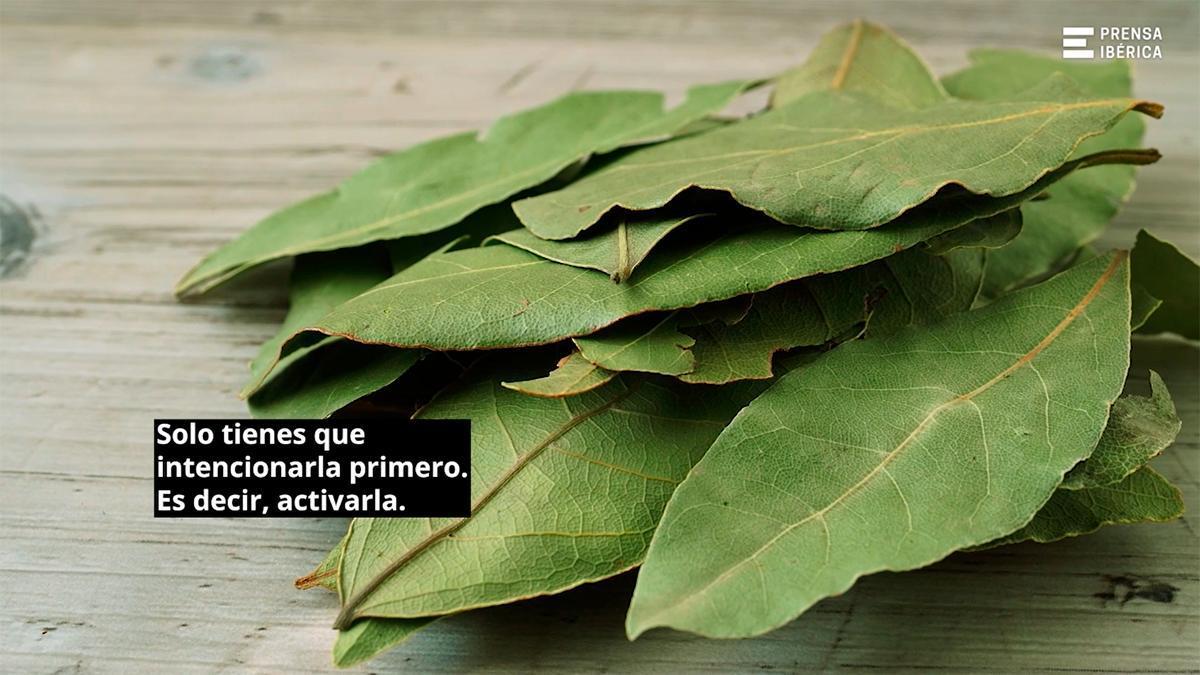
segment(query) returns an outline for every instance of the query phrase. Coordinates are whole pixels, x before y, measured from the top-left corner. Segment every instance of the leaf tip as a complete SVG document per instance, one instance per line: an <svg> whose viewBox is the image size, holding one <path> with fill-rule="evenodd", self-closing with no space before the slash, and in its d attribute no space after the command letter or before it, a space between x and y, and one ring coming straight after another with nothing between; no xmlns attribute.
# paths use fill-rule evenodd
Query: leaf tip
<svg viewBox="0 0 1200 675"><path fill-rule="evenodd" d="M1132 105L1131 109L1156 119L1162 118L1165 110L1163 104L1146 100L1139 100Z"/></svg>

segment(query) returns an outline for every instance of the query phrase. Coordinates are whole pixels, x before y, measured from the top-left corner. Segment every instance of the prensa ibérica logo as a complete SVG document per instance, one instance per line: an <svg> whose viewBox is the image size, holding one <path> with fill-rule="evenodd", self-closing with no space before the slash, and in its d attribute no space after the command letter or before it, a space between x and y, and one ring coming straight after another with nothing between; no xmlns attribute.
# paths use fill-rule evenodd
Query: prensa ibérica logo
<svg viewBox="0 0 1200 675"><path fill-rule="evenodd" d="M1162 29L1157 26L1064 26L1062 30L1062 58L1067 59L1114 59L1153 60L1162 59L1161 43L1163 38Z"/></svg>

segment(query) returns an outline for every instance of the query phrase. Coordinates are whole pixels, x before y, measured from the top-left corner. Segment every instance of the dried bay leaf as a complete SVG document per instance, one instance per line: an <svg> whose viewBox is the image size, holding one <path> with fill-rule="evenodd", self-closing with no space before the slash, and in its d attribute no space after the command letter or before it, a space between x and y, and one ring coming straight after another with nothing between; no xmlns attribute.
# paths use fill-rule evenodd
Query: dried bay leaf
<svg viewBox="0 0 1200 675"><path fill-rule="evenodd" d="M1026 541L1046 543L1093 532L1106 525L1152 522L1166 522L1180 517L1184 510L1182 496L1178 488L1148 466L1142 466L1116 483L1092 486L1076 490L1058 489L1027 525L1016 532L977 548L987 548Z"/></svg>
<svg viewBox="0 0 1200 675"><path fill-rule="evenodd" d="M854 326L869 321L869 335L885 335L906 326L932 322L954 312L965 311L972 306L983 278L984 252L961 249L941 258L915 248L870 264L842 272L789 283L753 295L748 313L737 322L710 321L681 327L673 314L636 317L599 332L609 350L619 352L628 362L607 361L600 364L612 370L636 370L674 375L686 382L696 384L723 384L739 380L771 378L773 355L783 350L834 343ZM575 339L579 344L593 337ZM666 330L647 330L665 325Z"/></svg>
<svg viewBox="0 0 1200 675"><path fill-rule="evenodd" d="M706 215L706 213L686 216L660 216L656 215L623 221L604 232L568 241L554 241L542 239L524 228L516 229L494 236L494 239L528 251L544 258L570 266L594 269L603 272L618 283L629 279L634 270L665 237L678 228Z"/></svg>
<svg viewBox="0 0 1200 675"><path fill-rule="evenodd" d="M690 349L697 340L679 330L677 317L673 314L635 317L587 336L574 338L574 342L580 353L588 361L608 371L632 371L656 373L668 375L681 375L692 371L696 364Z"/></svg>
<svg viewBox="0 0 1200 675"><path fill-rule="evenodd" d="M991 297L1053 271L1059 263L1100 234L1133 190L1135 169L1131 166L1112 165L1069 177L1047 191L1048 200L1025 203L1022 207L1025 222L1022 234L990 258L985 294ZM977 50L970 53L970 66L943 79L946 89L956 97L978 101L1011 100L1056 73L1066 75L1091 95L1101 97L1124 97L1132 94L1130 64L1121 60L1101 63L1069 61L1012 50ZM1127 115L1107 132L1085 141L1076 150L1077 156L1099 151L1135 147L1141 143L1145 124L1139 116Z"/></svg>
<svg viewBox="0 0 1200 675"><path fill-rule="evenodd" d="M1046 201L1028 202L1022 207L1031 220L1029 233L993 256L985 285L988 297L1044 275L1068 255L1097 236L1132 190L1134 168L1115 165L1071 177L1049 190ZM922 108L944 101L949 96L934 76L908 46L885 29L859 21L827 34L804 65L782 76L776 89L776 104L783 95L784 103L814 91L837 89L861 91L899 107ZM1066 62L1013 50L979 50L971 53L971 66L944 79L945 85L956 97L973 100L1013 99L1056 73L1062 73L1097 97L1131 96L1129 63L1117 61L1101 64ZM1139 115L1124 116L1108 133L1084 141L1076 151L1076 157L1099 151L1138 146L1145 126ZM988 229L1000 238L981 245L998 246L1017 236L1022 224L1010 221L1010 230ZM946 236L961 237L970 234L969 228L961 228ZM946 242L930 242L933 247L944 246Z"/></svg>
<svg viewBox="0 0 1200 675"><path fill-rule="evenodd" d="M1151 397L1128 395L1118 399L1113 405L1106 428L1092 454L1066 474L1060 489L1076 490L1108 485L1121 481L1165 450L1175 439L1182 425L1165 384L1156 372L1150 371Z"/></svg>
<svg viewBox="0 0 1200 675"><path fill-rule="evenodd" d="M1138 235L1131 257L1132 272L1135 285L1162 302L1138 328L1136 332L1149 334L1167 332L1174 333L1190 340L1200 340L1200 266L1172 244L1159 239L1143 229Z"/></svg>
<svg viewBox="0 0 1200 675"><path fill-rule="evenodd" d="M547 398L555 398L578 395L592 390L604 385L616 377L617 373L600 367L589 361L576 351L559 361L555 369L546 376L534 379L501 383L504 387L524 394Z"/></svg>
<svg viewBox="0 0 1200 675"><path fill-rule="evenodd" d="M1022 210L1018 208L987 218L978 219L964 226L933 238L926 242L926 249L935 254L943 254L964 248L982 248L993 249L1005 246L1021 233L1023 226Z"/></svg>
<svg viewBox="0 0 1200 675"><path fill-rule="evenodd" d="M917 110L894 109L859 91L817 91L794 103L699 136L680 139L632 152L559 190L514 202L514 211L529 230L545 239L573 239L614 208L641 211L663 207L688 187L728 192L736 201L781 222L828 230L860 230L887 223L950 186L975 194L1003 196L1024 191L1045 173L1064 164L1080 142L1109 128L1131 110L1160 117L1161 105L1122 97L1092 100L1064 76L1052 76L1036 88L1013 99L982 102L950 100Z"/></svg>
<svg viewBox="0 0 1200 675"><path fill-rule="evenodd" d="M501 118L482 135L468 132L429 141L383 158L334 189L274 213L201 261L179 281L175 292L180 296L204 292L254 266L277 258L350 247L374 241L419 235L450 227L478 209L545 182L583 158L624 146L662 139L723 107L754 82L728 82L691 88L679 107L663 111L663 96L655 92L624 91L571 93L545 105Z"/></svg>
<svg viewBox="0 0 1200 675"><path fill-rule="evenodd" d="M277 333L262 345L251 365L251 377L241 396L251 396L250 409L257 416L277 417L325 410L327 415L350 401L345 398L357 390L360 396L375 390L364 390L374 382L378 389L396 378L387 376L399 362L416 363L415 353L404 357L389 355L379 370L371 370L365 356L369 351L341 348L330 358L313 354L341 340L336 337L323 337L313 333L297 334L300 330L317 321L333 308L432 254L480 244L489 236L517 225L509 205L501 204L483 208L458 225L439 232L387 242L385 260L377 245L298 256L292 272L288 314ZM272 386L270 392L254 397L258 390L293 367L304 367L304 373L287 375L286 380ZM330 398L304 391L297 386L306 381L321 388ZM347 375L338 377L343 369Z"/></svg>
<svg viewBox="0 0 1200 675"><path fill-rule="evenodd" d="M364 619L356 622L345 630L338 631L333 648L333 661L337 667L348 667L364 661L407 640L412 634L436 620L438 616L418 619ZM338 589L339 567L344 546L348 538L347 534L330 552L313 572L296 580L296 588L307 589L320 586L336 593Z"/></svg>
<svg viewBox="0 0 1200 675"><path fill-rule="evenodd" d="M790 621L823 597L839 594L865 573L919 568L962 548L992 541L1024 526L1053 493L1066 471L1090 453L1102 433L1109 406L1120 392L1128 362L1129 276L1124 252L1088 262L1039 285L925 328L905 330L885 339L852 342L779 379L737 416L672 497L639 575L626 626L630 637L660 625L720 638L758 635Z"/></svg>
<svg viewBox="0 0 1200 675"><path fill-rule="evenodd" d="M832 89L870 92L874 97L893 107L903 109L918 109L944 101L948 96L922 59L905 43L886 28L860 19L837 28L824 35L804 64L785 73L778 78L771 100L772 108L786 105L812 92Z"/></svg>
<svg viewBox="0 0 1200 675"><path fill-rule="evenodd" d="M395 271L381 251L368 248L306 255L297 258L291 274L289 293L289 310L277 333L262 345L250 365L250 378L240 395L247 397L262 387L271 373L277 369L286 369L288 365L332 342L337 338L313 336L290 342L287 354L282 353L283 346L296 332L317 321L335 307L386 279Z"/></svg>
<svg viewBox="0 0 1200 675"><path fill-rule="evenodd" d="M433 255L346 302L309 327L311 331L367 343L446 350L482 349L533 346L590 334L625 317L650 311L686 308L760 291L787 281L852 268L899 252L978 218L1003 213L1079 168L1132 157L1151 162L1158 154L1118 152L1081 158L1049 173L1024 192L997 198L966 194L919 207L886 226L860 231L809 231L753 219L733 227L713 228L719 236L684 242L670 254L647 259L637 276L618 286L591 270L568 267L503 244Z"/></svg>
<svg viewBox="0 0 1200 675"><path fill-rule="evenodd" d="M763 387L727 387L708 391L625 375L595 390L568 398L548 399L530 397L502 388L497 381L517 379L511 365L494 371L481 367L471 378L436 398L420 412L420 418L468 418L472 424L472 516L462 519L358 519L352 522L340 567L341 612L335 626L344 629L363 617L408 618L437 615L555 592L615 574L639 564L663 506L678 483L738 409Z"/></svg>
<svg viewBox="0 0 1200 675"><path fill-rule="evenodd" d="M255 418L326 418L346 406L393 383L412 367L425 354L420 350L391 348L336 339L316 353L310 353L288 364L286 368L271 377L265 385L248 398L248 408Z"/></svg>
<svg viewBox="0 0 1200 675"><path fill-rule="evenodd" d="M414 619L381 619L371 618L358 621L347 628L338 631L333 650L333 661L336 666L344 668L361 663L408 640L414 633L436 620L438 617Z"/></svg>

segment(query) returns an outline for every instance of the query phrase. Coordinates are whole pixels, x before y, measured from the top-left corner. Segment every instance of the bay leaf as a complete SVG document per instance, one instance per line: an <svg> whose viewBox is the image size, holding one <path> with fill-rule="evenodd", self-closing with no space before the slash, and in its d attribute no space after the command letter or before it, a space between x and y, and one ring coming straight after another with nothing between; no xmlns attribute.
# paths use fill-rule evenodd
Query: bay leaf
<svg viewBox="0 0 1200 675"><path fill-rule="evenodd" d="M328 392L340 391L341 398L374 382L383 386L396 378L384 379L401 357L389 358L380 371L371 371L360 355L362 350L344 349L329 359L330 365L322 365L326 359L312 354L343 339L311 333L296 334L303 328L319 319L340 304L432 254L478 245L492 235L519 225L508 203L486 207L450 228L438 232L386 242L386 260L376 245L298 256L292 273L288 314L276 334L261 346L251 365L251 377L241 396L251 396L275 377L298 363L303 363L304 373L289 376L269 393L250 401L251 412L257 407L265 416L275 416L267 407L283 412L294 406L297 413L313 406L332 412L337 395L327 401L293 387L311 377ZM346 369L346 377L338 378L338 369ZM406 359L411 365L416 359L410 354ZM348 363L337 364L341 358Z"/></svg>
<svg viewBox="0 0 1200 675"><path fill-rule="evenodd" d="M580 353L588 361L608 371L631 371L648 372L669 375L679 375L693 371L696 362L690 350L697 340L679 331L677 317L673 313L665 315L637 316L590 335L575 338L574 342Z"/></svg>
<svg viewBox="0 0 1200 675"><path fill-rule="evenodd" d="M1025 222L1022 234L990 258L984 294L991 297L1047 274L1077 249L1098 237L1133 190L1135 170L1132 166L1112 165L1069 177L1047 191L1048 200L1025 203L1022 207ZM1124 97L1132 94L1130 63L1123 61L1095 62L1070 61L1012 50L977 50L970 53L970 66L943 79L946 89L956 97L977 101L1012 100L1054 74L1065 74L1091 95L1099 97ZM1141 143L1145 124L1139 116L1127 115L1105 134L1085 140L1075 151L1077 156L1104 150L1135 147Z"/></svg>
<svg viewBox="0 0 1200 675"><path fill-rule="evenodd" d="M771 100L772 108L786 105L816 91L833 90L853 90L870 92L874 97L893 107L903 109L918 109L939 103L949 97L921 58L903 41L885 27L859 19L834 29L823 36L804 64L785 73L778 78Z"/></svg>
<svg viewBox="0 0 1200 675"><path fill-rule="evenodd" d="M1172 400L1164 382L1156 372L1150 371L1151 397L1128 395L1118 399L1113 405L1106 428L1092 454L1066 474L1060 489L1077 490L1114 484L1130 475L1162 452L1173 443L1181 427L1181 423Z"/></svg>
<svg viewBox="0 0 1200 675"><path fill-rule="evenodd" d="M405 642L416 632L439 618L437 617L413 619L363 619L338 632L333 649L333 661L336 666L342 668L350 667L368 660L387 650Z"/></svg>
<svg viewBox="0 0 1200 675"><path fill-rule="evenodd" d="M964 248L982 248L993 249L1005 246L1020 234L1023 228L1022 210L1018 208L987 218L978 219L964 226L933 238L926 242L926 249L935 254L943 254Z"/></svg>
<svg viewBox="0 0 1200 675"><path fill-rule="evenodd" d="M514 210L528 229L543 239L573 239L613 209L641 211L663 207L688 188L728 192L736 201L781 222L827 230L861 230L887 223L951 186L975 194L1003 196L1024 191L1045 173L1064 164L1080 142L1109 128L1131 110L1160 117L1161 105L1127 98L1089 98L1064 76L1053 76L1036 88L1013 99L982 102L950 100L917 110L894 109L861 92L817 91L794 103L696 137L683 138L632 152L559 190L514 202Z"/></svg>
<svg viewBox="0 0 1200 675"><path fill-rule="evenodd" d="M523 249L544 258L567 265L597 270L605 273L614 281L619 283L629 279L635 269L665 237L678 228L708 214L697 214L684 216L665 216L653 215L621 222L606 231L567 241L555 241L543 239L521 227L495 236L495 240Z"/></svg>
<svg viewBox="0 0 1200 675"><path fill-rule="evenodd" d="M472 516L460 519L357 519L352 523L340 568L341 612L335 623L341 629L364 617L409 618L438 615L555 592L619 573L639 564L662 509L672 491L733 415L763 387L726 387L712 391L624 375L595 390L567 398L548 399L525 396L499 386L498 381L518 380L521 372L510 362L496 370L480 367L466 381L436 398L419 413L422 418L469 418L472 432Z"/></svg>
<svg viewBox="0 0 1200 675"><path fill-rule="evenodd" d="M335 547L331 549L313 571L296 579L294 583L295 587L301 590L307 590L320 587L333 592L338 592L338 574L342 553L348 537L344 535Z"/></svg>
<svg viewBox="0 0 1200 675"><path fill-rule="evenodd" d="M575 351L560 360L555 369L547 375L539 378L514 382L501 382L502 386L524 394L547 398L555 398L578 395L592 390L604 385L617 376L615 372L599 367L582 356L579 352Z"/></svg>
<svg viewBox="0 0 1200 675"><path fill-rule="evenodd" d="M719 638L757 635L787 623L822 598L844 592L863 574L923 567L959 549L988 542L1023 527L1054 492L1066 471L1091 452L1102 433L1108 409L1121 390L1128 362L1129 276L1124 252L1088 262L1039 285L927 327L905 330L884 339L851 342L780 378L735 418L671 498L639 576L626 624L631 638L660 625Z"/></svg>
<svg viewBox="0 0 1200 675"><path fill-rule="evenodd" d="M246 398L263 386L271 372L277 368L286 369L289 364L332 342L338 338L311 335L304 339L292 341L287 354L282 353L283 346L299 330L317 321L335 307L386 279L394 273L390 263L379 250L367 248L304 255L297 258L290 277L289 296L289 309L278 331L261 346L250 365L250 379L239 395ZM287 360L280 365L281 357Z"/></svg>
<svg viewBox="0 0 1200 675"><path fill-rule="evenodd" d="M1143 466L1114 484L1096 485L1076 490L1058 489L1027 525L1016 532L977 548L987 548L1026 541L1046 543L1093 532L1106 525L1152 522L1165 522L1179 518L1183 514L1184 506L1180 490L1148 466Z"/></svg>
<svg viewBox="0 0 1200 675"><path fill-rule="evenodd" d="M1137 330L1141 333L1149 334L1167 332L1176 334L1190 340L1200 340L1200 266L1172 244L1157 238L1143 229L1138 235L1131 257L1132 272L1135 284L1162 302Z"/></svg>
<svg viewBox="0 0 1200 675"><path fill-rule="evenodd" d="M1152 314L1162 306L1162 301L1154 297L1141 286L1134 282L1131 287L1131 329L1136 333L1143 326Z"/></svg>
<svg viewBox="0 0 1200 675"><path fill-rule="evenodd" d="M839 343L857 324L866 323L856 336L880 337L908 326L930 323L956 312L969 310L973 303L983 276L984 255L981 250L958 249L944 256L934 256L917 247L858 268L795 282L756 294L751 311L743 321L729 327L715 322L684 330L697 339L692 349L697 367L679 377L684 381L697 384L720 384L745 379L764 379L773 376L772 360L775 353L800 347Z"/></svg>
<svg viewBox="0 0 1200 675"><path fill-rule="evenodd" d="M824 36L805 64L782 75L778 80L772 101L773 106L783 105L814 92L835 90L854 91L867 94L894 107L914 110L934 106L951 98L929 68L910 47L886 28L860 19L835 29ZM927 245L934 253L944 253L959 247L999 247L1011 241L1021 230L1020 212L1016 209L990 218L982 218L930 240Z"/></svg>
<svg viewBox="0 0 1200 675"><path fill-rule="evenodd" d="M822 344L831 337L830 328L821 309L804 282L800 281L787 284L756 294L746 318L732 325L719 321L711 322L684 329L693 339L694 345L690 350L695 367L679 375L680 380L695 384L721 384L738 380L771 378L772 374L772 359L777 352L797 347Z"/></svg>
<svg viewBox="0 0 1200 675"><path fill-rule="evenodd" d="M326 418L346 406L393 383L412 367L423 355L422 351L356 343L338 338L315 353L310 353L290 363L247 400L250 413L257 418L286 418L317 419Z"/></svg>
<svg viewBox="0 0 1200 675"><path fill-rule="evenodd" d="M339 667L348 667L364 661L407 640L414 633L437 619L437 617L415 619L366 619L356 622L345 630L338 631L333 650L333 663ZM341 556L348 536L344 536L312 573L296 580L295 585L303 590L320 586L337 593Z"/></svg>
<svg viewBox="0 0 1200 675"><path fill-rule="evenodd" d="M732 226L718 224L711 229L724 235L682 242L673 252L646 260L637 276L618 286L590 270L568 267L503 244L433 255L339 306L308 329L312 332L340 336L367 343L446 350L482 349L532 346L590 334L625 317L650 311L686 308L760 291L787 281L852 268L896 253L974 220L1007 211L1078 168L1109 161L1152 161L1158 154L1117 152L1082 158L1044 176L1024 192L1000 198L964 195L915 209L886 226L863 231L808 231L754 219Z"/></svg>
<svg viewBox="0 0 1200 675"><path fill-rule="evenodd" d="M362 245L369 242L425 234L451 226L478 209L544 183L583 158L622 147L660 139L720 109L753 83L742 81L692 87L679 107L664 111L661 93L637 91L575 92L535 108L501 118L482 134L468 132L428 141L380 159L333 190L275 212L200 262L181 279L175 291L179 295L202 293L252 267L277 258Z"/></svg>
<svg viewBox="0 0 1200 675"><path fill-rule="evenodd" d="M719 321L728 325L734 325L745 319L750 312L755 294L746 294L729 299L708 303L678 311L680 326L685 327L694 326L715 321Z"/></svg>

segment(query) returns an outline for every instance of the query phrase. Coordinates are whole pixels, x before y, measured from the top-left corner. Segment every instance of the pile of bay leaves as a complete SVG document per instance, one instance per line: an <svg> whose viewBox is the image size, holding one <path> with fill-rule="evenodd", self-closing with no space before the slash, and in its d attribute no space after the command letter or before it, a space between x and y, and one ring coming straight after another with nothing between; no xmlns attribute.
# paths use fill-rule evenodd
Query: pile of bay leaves
<svg viewBox="0 0 1200 675"><path fill-rule="evenodd" d="M1144 231L1132 251L1098 252L1089 247L1133 189L1134 166L1154 162L1159 153L1138 147L1146 118L1161 116L1160 104L1134 99L1126 63L1078 64L1011 51L977 51L968 67L939 81L905 44L881 27L857 21L828 33L801 66L768 80L698 85L669 110L656 92L578 92L498 121L486 131L436 139L385 157L332 190L276 212L198 264L179 284L180 295L200 294L264 262L294 257L287 320L254 360L244 393L257 416L401 415L472 420L472 516L461 519L358 519L324 562L297 584L332 588L341 600L334 660L342 666L367 659L443 615L562 591L642 566L627 618L631 638L659 625L713 637L751 637L778 627L868 573L924 567L956 551L1028 540L1047 542L1110 524L1174 519L1183 510L1178 490L1145 464L1172 443L1181 426L1164 383L1150 372L1151 396L1123 395L1133 331L1199 338L1196 264ZM768 108L742 119L720 115L735 99L769 86Z"/></svg>

